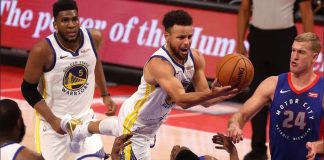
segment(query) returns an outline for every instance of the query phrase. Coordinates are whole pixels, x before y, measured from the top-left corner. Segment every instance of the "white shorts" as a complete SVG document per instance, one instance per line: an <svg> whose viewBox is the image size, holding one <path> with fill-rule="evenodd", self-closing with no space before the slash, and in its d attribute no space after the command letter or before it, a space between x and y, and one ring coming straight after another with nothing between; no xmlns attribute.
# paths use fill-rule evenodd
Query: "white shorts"
<svg viewBox="0 0 324 160"><path fill-rule="evenodd" d="M121 159L128 160L150 160L151 158L150 148L154 146L155 142L155 136L156 130L160 127L161 123L156 124L152 125L146 125L142 123L137 118L133 119L133 121L128 123L124 121L129 121L128 116L128 115L132 112L128 110L127 105L129 105L126 100L121 108L119 112L118 117L119 135L125 134L124 133L124 131L127 125L127 124L131 123L133 124L128 126L127 132L128 134L130 130L131 131L133 132L133 137L129 140L132 142L131 145L125 147L123 153L122 151Z"/></svg>
<svg viewBox="0 0 324 160"><path fill-rule="evenodd" d="M61 160L74 159L78 160L89 159L103 159L104 153L102 141L100 135L96 134L92 135L92 136L85 139L84 143L81 144L81 152L76 154L69 151L68 145L69 141L69 134L62 135L57 133L53 130L48 122L41 120L40 123L39 133L40 137L40 147L42 156L47 160ZM95 116L92 110L85 116L79 119L83 120L81 121L88 120L95 120ZM36 144L38 139L36 135Z"/></svg>
<svg viewBox="0 0 324 160"><path fill-rule="evenodd" d="M145 138L134 134L130 141L132 142L131 145L127 146L122 153L122 158L120 159L129 160L151 160L150 145L150 140L148 140Z"/></svg>

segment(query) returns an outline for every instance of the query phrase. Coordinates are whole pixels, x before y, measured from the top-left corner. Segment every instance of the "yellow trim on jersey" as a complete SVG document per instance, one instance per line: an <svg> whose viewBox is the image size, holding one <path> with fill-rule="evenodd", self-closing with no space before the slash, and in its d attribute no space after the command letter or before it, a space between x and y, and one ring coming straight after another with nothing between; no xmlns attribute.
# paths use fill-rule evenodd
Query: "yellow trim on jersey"
<svg viewBox="0 0 324 160"><path fill-rule="evenodd" d="M37 153L41 154L40 136L40 117L39 113L35 110L35 119L36 123L35 128L35 141L36 149ZM45 100L47 98L46 91L46 83L44 78L43 75L41 78L42 96Z"/></svg>
<svg viewBox="0 0 324 160"><path fill-rule="evenodd" d="M42 86L41 85L42 89L41 87L42 91L42 96L45 100L47 98L46 89L46 82L44 76L44 74L41 78Z"/></svg>
<svg viewBox="0 0 324 160"><path fill-rule="evenodd" d="M35 109L35 119L36 123L35 128L35 144L37 153L41 154L41 150L40 139L40 119L39 114Z"/></svg>
<svg viewBox="0 0 324 160"><path fill-rule="evenodd" d="M144 97L138 100L136 103L134 107L134 111L128 115L125 119L125 120L123 124L123 134L131 133L130 132L130 131L138 117L138 113L139 111L147 100L148 96L155 90L155 86L153 85L146 84L146 89ZM130 160L131 152L131 147L129 144L126 148L125 146L124 152L125 160Z"/></svg>

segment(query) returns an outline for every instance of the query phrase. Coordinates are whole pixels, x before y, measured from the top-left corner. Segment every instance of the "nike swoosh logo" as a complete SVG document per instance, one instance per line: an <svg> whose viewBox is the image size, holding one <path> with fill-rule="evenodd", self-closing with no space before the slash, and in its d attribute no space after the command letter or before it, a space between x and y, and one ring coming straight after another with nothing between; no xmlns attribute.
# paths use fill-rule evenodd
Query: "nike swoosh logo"
<svg viewBox="0 0 324 160"><path fill-rule="evenodd" d="M282 90L281 88L280 92L281 94L286 93L291 91L289 90Z"/></svg>
<svg viewBox="0 0 324 160"><path fill-rule="evenodd" d="M60 56L60 60L61 59L68 57L69 56Z"/></svg>

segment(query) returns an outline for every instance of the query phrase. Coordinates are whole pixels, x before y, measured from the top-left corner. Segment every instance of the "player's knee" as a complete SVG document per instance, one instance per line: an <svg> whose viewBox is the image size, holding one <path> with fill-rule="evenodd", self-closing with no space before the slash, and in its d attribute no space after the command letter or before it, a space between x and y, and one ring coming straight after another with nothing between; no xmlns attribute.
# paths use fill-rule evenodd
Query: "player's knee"
<svg viewBox="0 0 324 160"><path fill-rule="evenodd" d="M119 131L118 130L118 121L117 117L113 116L114 117L109 117L102 120L101 121L99 124L99 130L101 134L107 135L118 136Z"/></svg>

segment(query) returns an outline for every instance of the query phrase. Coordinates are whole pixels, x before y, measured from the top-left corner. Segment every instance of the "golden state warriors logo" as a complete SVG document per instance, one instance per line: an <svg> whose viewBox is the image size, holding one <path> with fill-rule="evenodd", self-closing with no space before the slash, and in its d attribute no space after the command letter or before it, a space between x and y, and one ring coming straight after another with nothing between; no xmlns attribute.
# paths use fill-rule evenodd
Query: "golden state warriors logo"
<svg viewBox="0 0 324 160"><path fill-rule="evenodd" d="M69 95L78 95L82 93L86 90L88 85L87 81L88 79L88 70L86 66L82 63L74 63L64 70L63 85L64 86L62 90L65 93Z"/></svg>

